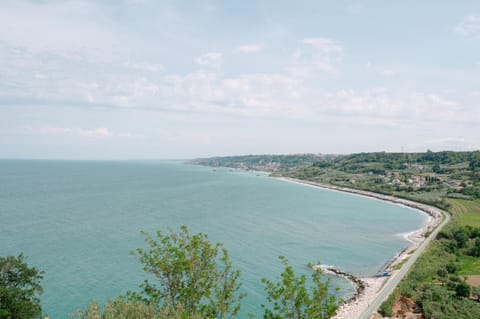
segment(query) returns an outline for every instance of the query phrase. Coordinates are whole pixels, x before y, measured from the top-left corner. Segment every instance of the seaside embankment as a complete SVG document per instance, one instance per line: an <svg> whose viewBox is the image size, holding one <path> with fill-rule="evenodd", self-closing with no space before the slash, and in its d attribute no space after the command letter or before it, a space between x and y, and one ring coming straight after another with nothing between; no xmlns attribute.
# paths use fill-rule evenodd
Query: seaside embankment
<svg viewBox="0 0 480 319"><path fill-rule="evenodd" d="M356 293L342 304L334 319L349 319L361 317L365 312L374 302L377 303L384 286L391 286L394 281L398 282L405 273L405 271L401 271L404 262L414 254L414 253L437 227L440 225L444 215L439 209L423 204L391 196L360 190L324 184L284 177L274 177L280 180L320 188L336 191L345 192L361 196L365 196L406 206L415 209L428 215L428 219L425 225L421 228L406 235L405 238L412 242L412 245L401 251L393 258L386 263L382 270L387 272L391 275L384 277L364 277L360 278L333 268L327 270L330 272L348 279L356 286Z"/></svg>

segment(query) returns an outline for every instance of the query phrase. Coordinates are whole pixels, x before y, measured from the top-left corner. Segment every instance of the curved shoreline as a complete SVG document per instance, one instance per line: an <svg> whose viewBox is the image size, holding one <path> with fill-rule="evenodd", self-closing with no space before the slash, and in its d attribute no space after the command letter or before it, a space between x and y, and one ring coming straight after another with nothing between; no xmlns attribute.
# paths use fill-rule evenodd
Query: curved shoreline
<svg viewBox="0 0 480 319"><path fill-rule="evenodd" d="M441 210L428 205L396 197L360 190L343 187L284 177L274 177L274 178L285 181L310 186L329 190L343 192L377 199L408 207L424 213L428 215L428 219L424 226L412 232L406 234L405 238L410 241L412 245L397 253L393 258L386 262L383 271L388 271L392 275L388 277L371 277L359 278L353 275L345 273L340 270L332 268L327 268L327 270L350 280L356 286L356 290L355 294L341 305L334 319L349 319L358 317L375 300L382 287L386 285L397 273L401 266L400 264L410 257L413 253L429 235L443 220L443 215Z"/></svg>

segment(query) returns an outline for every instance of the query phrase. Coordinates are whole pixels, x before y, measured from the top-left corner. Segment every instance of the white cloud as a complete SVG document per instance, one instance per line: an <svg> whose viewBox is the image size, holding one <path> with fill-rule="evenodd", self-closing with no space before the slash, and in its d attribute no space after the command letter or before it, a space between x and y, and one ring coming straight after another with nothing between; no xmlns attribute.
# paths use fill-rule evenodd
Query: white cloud
<svg viewBox="0 0 480 319"><path fill-rule="evenodd" d="M123 35L112 30L111 25L96 3L89 1L42 2L12 1L7 5L1 7L0 14L0 38L4 43L14 47L26 48L35 53L47 52L77 60L85 60L110 61L118 59L118 52L111 48L121 48L125 45Z"/></svg>
<svg viewBox="0 0 480 319"><path fill-rule="evenodd" d="M223 54L220 52L209 52L195 58L194 61L196 64L207 67L218 68L223 64Z"/></svg>
<svg viewBox="0 0 480 319"><path fill-rule="evenodd" d="M352 3L348 5L347 5L345 9L348 13L353 14L358 14L362 13L365 9L365 5L360 3Z"/></svg>
<svg viewBox="0 0 480 319"><path fill-rule="evenodd" d="M113 104L119 106L128 106L130 102L130 100L129 96L121 95L115 95L117 96L113 96L112 99Z"/></svg>
<svg viewBox="0 0 480 319"><path fill-rule="evenodd" d="M470 91L470 96L475 97L480 97L480 91L472 91L471 93Z"/></svg>
<svg viewBox="0 0 480 319"><path fill-rule="evenodd" d="M311 121L322 121L328 118L343 121L345 120L368 124L398 126L417 126L427 122L445 123L455 121L480 120L480 112L472 112L462 108L455 98L458 94L443 94L413 91L394 91L380 87L361 90L350 89L334 90L327 90L310 86L307 80L290 74L272 73L260 73L235 76L225 76L219 73L198 71L184 75L171 75L164 78L163 82L158 84L158 91L153 95L145 95L146 100L139 100L136 105L149 105L160 99L163 106L172 111L193 111L205 113L221 113L255 117L256 116L277 118L300 119Z"/></svg>
<svg viewBox="0 0 480 319"><path fill-rule="evenodd" d="M106 138L114 136L107 128L98 128L87 130L89 129L74 128L62 127L44 126L37 129L38 133L46 135L64 136L73 137L99 138Z"/></svg>
<svg viewBox="0 0 480 319"><path fill-rule="evenodd" d="M452 136L448 137L444 137L424 140L421 145L424 149L426 148L430 149L434 151L449 150L455 151L468 150L477 150L480 148L480 144L477 140L473 139L469 139L461 136Z"/></svg>
<svg viewBox="0 0 480 319"><path fill-rule="evenodd" d="M327 38L322 38L319 37L315 38L307 38L303 39L302 43L307 44L313 46L319 53L326 54L334 53L337 54L342 54L343 52L343 47L337 41Z"/></svg>
<svg viewBox="0 0 480 319"><path fill-rule="evenodd" d="M461 22L455 26L454 31L458 34L464 36L472 36L480 34L480 15L476 14L471 14L466 16L465 16Z"/></svg>
<svg viewBox="0 0 480 319"><path fill-rule="evenodd" d="M99 79L95 79L100 82L80 82L75 84L79 92L83 93L81 98L86 100L91 103L121 107L130 107L149 106L156 103L155 98L159 97L161 92L160 80L155 80L148 79L142 76L133 75L112 75L107 78Z"/></svg>
<svg viewBox="0 0 480 319"><path fill-rule="evenodd" d="M376 65L371 62L367 62L366 66L367 70L373 73L379 74L385 77L393 77L397 75L399 73L395 69L381 66Z"/></svg>
<svg viewBox="0 0 480 319"><path fill-rule="evenodd" d="M288 67L289 72L294 75L302 77L306 77L317 76L323 73L334 74L338 74L338 68L343 59L344 51L343 45L337 41L332 39L319 37L315 38L306 38L302 40L303 46L295 50L292 56L292 65Z"/></svg>
<svg viewBox="0 0 480 319"><path fill-rule="evenodd" d="M165 68L162 64L142 63L136 63L130 64L128 63L124 66L132 70L136 70L144 72L157 73L161 72L165 70Z"/></svg>
<svg viewBox="0 0 480 319"><path fill-rule="evenodd" d="M298 59L292 65L297 73L290 69L286 72L270 73L250 73L233 76L224 74L215 69L204 69L184 74L145 73L109 73L103 72L79 73L82 77L76 78L67 77L55 69L47 70L34 66L21 68L22 61L36 61L24 53L18 62L6 64L0 79L4 78L5 83L17 83L21 90L14 86L0 86L0 97L8 101L11 96L21 99L30 99L46 105L51 102L67 104L71 101L76 105L101 105L123 108L146 108L172 112L191 112L207 114L213 113L277 118L296 119L321 122L326 120L347 121L391 126L418 125L423 121L431 122L466 121L480 121L480 113L471 106L463 106L458 102L460 93L431 93L427 92L391 90L384 88L327 90L315 84L311 77L328 74L320 61L332 63L334 70L340 65L343 48L337 41L320 38L309 38L302 41L309 51L296 52ZM221 54L207 54L198 61L207 65L220 58ZM370 64L366 67L382 73L386 76L392 76L382 68ZM81 131L72 128L63 132L79 136ZM79 64L86 70L95 69L93 64ZM44 74L48 74L48 81L42 79ZM19 76L23 71L28 77Z"/></svg>
<svg viewBox="0 0 480 319"><path fill-rule="evenodd" d="M144 5L150 3L150 0L125 0L126 3L130 5Z"/></svg>
<svg viewBox="0 0 480 319"><path fill-rule="evenodd" d="M429 140L427 142L430 144L438 144L453 143L451 142L457 143L461 143L465 142L465 138L463 137L444 137L446 138L441 138Z"/></svg>
<svg viewBox="0 0 480 319"><path fill-rule="evenodd" d="M168 105L177 110L193 110L201 112L213 112L256 116L254 115L276 116L280 113L288 112L297 96L296 90L299 86L298 81L288 76L279 74L251 74L235 77L225 77L220 74L211 72L196 72L181 76L170 76L162 86L160 94L164 105Z"/></svg>
<svg viewBox="0 0 480 319"><path fill-rule="evenodd" d="M39 127L25 126L19 127L22 131L36 134L52 136L63 137L85 138L92 139L120 138L142 137L140 135L129 133L115 133L108 129L109 128L102 127L91 129L87 129L71 127L58 127L48 125Z"/></svg>
<svg viewBox="0 0 480 319"><path fill-rule="evenodd" d="M325 94L322 104L324 108L346 115L361 116L366 116L372 118L392 118L404 123L415 125L423 121L429 122L436 121L440 121L444 122L449 121L456 116L460 116L459 108L457 103L435 94L430 94L421 92L395 93L383 88L376 88L359 91L355 90L340 90L336 92Z"/></svg>
<svg viewBox="0 0 480 319"><path fill-rule="evenodd" d="M45 79L49 78L48 77L48 75L40 73L35 73L34 76L35 78L40 80Z"/></svg>
<svg viewBox="0 0 480 319"><path fill-rule="evenodd" d="M159 109L172 112L189 111L208 113L220 113L247 116L279 117L312 121L322 121L333 118L342 121L352 121L382 125L386 123L393 125L413 124L425 121L445 121L480 120L479 112L471 108L462 109L455 99L459 94L446 95L412 91L401 92L378 88L360 90L352 88L326 90L316 83L317 78L340 74L345 49L342 43L331 38L313 37L301 39L296 48L292 48L291 60L284 61L285 69L270 73L251 73L236 75L225 75L218 71L224 60L222 52L208 52L193 59L202 69L193 72L165 74L163 64L141 62L125 64L125 61L152 61L152 57L124 59L106 62L83 56L83 48L78 55L74 51L84 43L89 49L98 47L99 52L112 45L106 39L110 35L108 26L87 28L79 39L72 39L60 30L58 34L50 30L65 25L68 32L74 34L78 31L75 22L95 9L92 4L81 7L80 13L69 23L48 18L54 14L66 13L65 19L71 18L65 3L54 9L46 6L36 11L28 9L35 23L41 25L42 34L52 34L52 38L44 40L35 39L30 33L14 30L22 46L12 46L14 35L7 35L9 29L13 28L15 17L20 21L28 20L24 11L16 10L12 18L1 12L0 27L0 62L1 66L0 81L10 85L0 85L0 98L36 101L42 103L85 105L92 104L114 107ZM43 134L66 134L72 136L91 136L118 137L123 136L108 130L44 127ZM367 70L388 77L395 76L398 72L392 68L368 63ZM239 46L234 52L245 54L258 52L264 49L264 44L252 43ZM473 25L479 16L468 16L462 26L462 30L476 30ZM65 47L56 47L53 43L61 43L65 37ZM93 31L100 32L90 40L87 39ZM96 14L96 21L104 21ZM43 50L52 46L55 50ZM64 48L71 48L66 54Z"/></svg>
<svg viewBox="0 0 480 319"><path fill-rule="evenodd" d="M392 77L397 75L397 71L396 71L392 69L384 68L386 69L382 69L380 73L384 76L388 77Z"/></svg>
<svg viewBox="0 0 480 319"><path fill-rule="evenodd" d="M238 47L237 47L235 51L239 53L248 54L258 53L264 49L264 45L262 44L246 44Z"/></svg>

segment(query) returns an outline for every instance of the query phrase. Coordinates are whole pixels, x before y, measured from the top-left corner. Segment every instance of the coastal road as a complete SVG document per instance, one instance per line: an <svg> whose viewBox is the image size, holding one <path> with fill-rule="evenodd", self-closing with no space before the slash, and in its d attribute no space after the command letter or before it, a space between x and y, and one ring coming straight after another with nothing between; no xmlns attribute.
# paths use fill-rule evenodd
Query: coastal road
<svg viewBox="0 0 480 319"><path fill-rule="evenodd" d="M369 319L373 312L375 312L380 306L394 290L397 285L406 274L417 259L423 252L432 240L436 237L438 233L450 220L450 215L443 211L437 210L441 212L444 217L443 220L435 229L421 244L402 267L395 275L391 277L385 285L380 291L375 299L368 307L357 319Z"/></svg>

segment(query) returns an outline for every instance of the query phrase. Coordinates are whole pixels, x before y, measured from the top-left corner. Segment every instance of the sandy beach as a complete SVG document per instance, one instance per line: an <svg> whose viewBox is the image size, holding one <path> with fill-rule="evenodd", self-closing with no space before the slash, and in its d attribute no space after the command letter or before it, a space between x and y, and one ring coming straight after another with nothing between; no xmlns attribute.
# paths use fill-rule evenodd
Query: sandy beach
<svg viewBox="0 0 480 319"><path fill-rule="evenodd" d="M290 182L337 191L346 192L357 195L370 197L406 206L420 211L428 215L428 219L425 225L421 228L405 235L405 237L413 244L401 252L387 264L385 270L391 273L391 277L375 277L355 278L354 282L357 287L357 293L349 300L348 300L341 306L334 319L350 319L358 317L376 298L380 290L386 283L394 278L398 272L397 265L410 256L427 237L430 233L442 220L442 213L436 208L423 204L399 198L366 191L328 185L307 181L283 177L275 177L278 179ZM347 278L352 277L348 274Z"/></svg>

